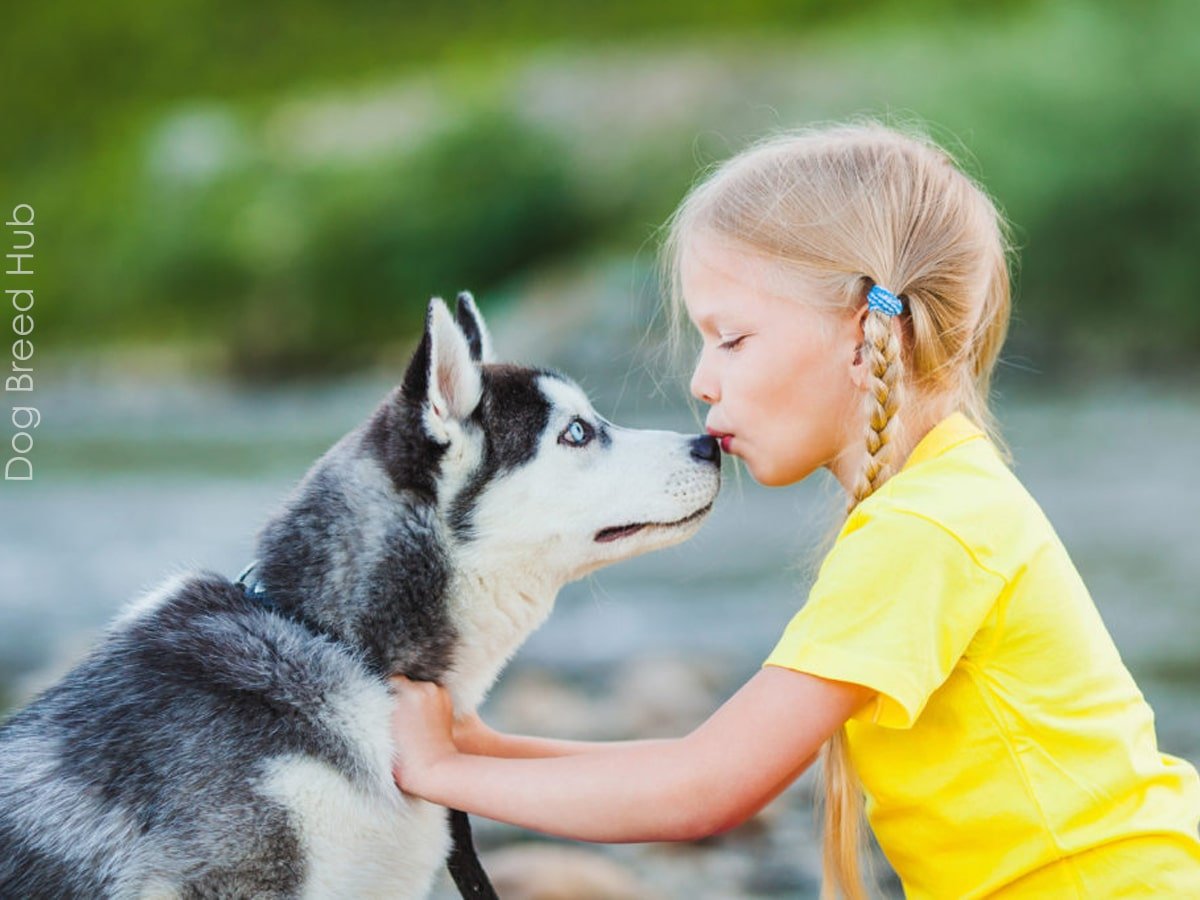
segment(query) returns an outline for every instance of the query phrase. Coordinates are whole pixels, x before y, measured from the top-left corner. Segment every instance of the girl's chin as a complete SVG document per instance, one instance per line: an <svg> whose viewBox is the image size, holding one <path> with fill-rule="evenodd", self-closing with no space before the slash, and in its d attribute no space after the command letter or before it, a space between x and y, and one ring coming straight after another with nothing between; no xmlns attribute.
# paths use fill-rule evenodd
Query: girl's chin
<svg viewBox="0 0 1200 900"><path fill-rule="evenodd" d="M780 477L778 473L770 471L764 473L748 467L751 474L758 483L767 487L772 487L783 486L792 482L791 480Z"/></svg>
<svg viewBox="0 0 1200 900"><path fill-rule="evenodd" d="M811 471L796 471L794 467L764 465L761 460L757 460L752 456L742 456L743 463L753 478L760 484L767 487L778 487L794 484L806 477Z"/></svg>
<svg viewBox="0 0 1200 900"><path fill-rule="evenodd" d="M756 482L765 486L775 486L780 483L778 479L778 473L772 466L764 465L762 460L753 455L744 455L740 452L733 454L741 459L744 466Z"/></svg>

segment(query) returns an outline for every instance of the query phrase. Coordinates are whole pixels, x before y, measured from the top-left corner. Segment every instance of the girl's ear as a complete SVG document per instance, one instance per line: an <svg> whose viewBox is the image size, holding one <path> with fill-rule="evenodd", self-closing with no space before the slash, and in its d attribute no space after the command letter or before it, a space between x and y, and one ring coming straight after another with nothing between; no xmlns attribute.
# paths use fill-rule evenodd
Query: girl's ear
<svg viewBox="0 0 1200 900"><path fill-rule="evenodd" d="M842 353L847 351L850 377L855 386L864 391L869 388L871 377L869 367L866 363L866 356L864 322L869 310L865 304L852 316L847 332L849 340L843 342Z"/></svg>

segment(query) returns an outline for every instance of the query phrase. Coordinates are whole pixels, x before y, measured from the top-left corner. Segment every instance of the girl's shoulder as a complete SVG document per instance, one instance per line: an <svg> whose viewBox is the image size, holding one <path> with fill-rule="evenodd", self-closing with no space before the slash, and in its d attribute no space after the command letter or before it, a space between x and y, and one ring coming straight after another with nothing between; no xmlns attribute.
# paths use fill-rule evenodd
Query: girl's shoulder
<svg viewBox="0 0 1200 900"><path fill-rule="evenodd" d="M1019 570L1049 543L1059 543L1055 531L1037 502L1004 461L995 446L980 432L979 437L961 442L906 466L855 508L848 519L839 538L858 529L872 527L902 536L911 533L914 542L928 529L912 527L913 520L924 520L950 535L968 551L978 564L1007 578Z"/></svg>

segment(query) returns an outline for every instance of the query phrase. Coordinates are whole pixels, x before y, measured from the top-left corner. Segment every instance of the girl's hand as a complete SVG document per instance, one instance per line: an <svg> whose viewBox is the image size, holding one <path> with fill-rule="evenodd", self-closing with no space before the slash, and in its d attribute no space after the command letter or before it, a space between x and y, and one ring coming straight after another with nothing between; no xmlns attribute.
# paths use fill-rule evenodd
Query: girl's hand
<svg viewBox="0 0 1200 900"><path fill-rule="evenodd" d="M393 761L393 776L398 786L407 793L424 796L429 782L429 775L436 764L457 753L452 737L453 717L452 699L446 689L432 682L413 681L403 676L394 676L389 679L394 698L391 721L394 748Z"/></svg>

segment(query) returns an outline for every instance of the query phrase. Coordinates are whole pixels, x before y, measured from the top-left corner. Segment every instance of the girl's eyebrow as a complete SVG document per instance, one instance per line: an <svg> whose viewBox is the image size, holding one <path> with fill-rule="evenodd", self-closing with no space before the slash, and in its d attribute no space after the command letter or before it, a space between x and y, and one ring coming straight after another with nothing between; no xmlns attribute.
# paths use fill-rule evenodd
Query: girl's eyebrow
<svg viewBox="0 0 1200 900"><path fill-rule="evenodd" d="M727 313L723 315L711 313L694 320L698 330L702 332L710 331L714 333L726 332L730 333L742 331L748 324L741 321L735 316Z"/></svg>
<svg viewBox="0 0 1200 900"><path fill-rule="evenodd" d="M714 316L711 313L693 320L697 329L702 331L711 328Z"/></svg>

